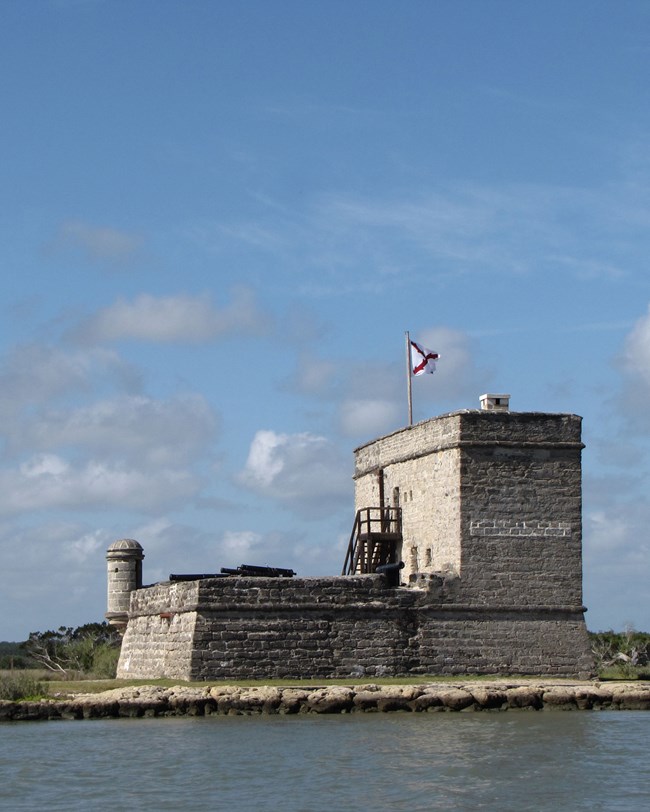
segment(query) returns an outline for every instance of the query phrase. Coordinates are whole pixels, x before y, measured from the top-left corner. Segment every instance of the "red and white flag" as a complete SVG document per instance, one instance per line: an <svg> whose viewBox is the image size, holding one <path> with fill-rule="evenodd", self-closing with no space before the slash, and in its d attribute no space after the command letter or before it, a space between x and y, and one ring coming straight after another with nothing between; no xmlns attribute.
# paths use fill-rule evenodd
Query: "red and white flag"
<svg viewBox="0 0 650 812"><path fill-rule="evenodd" d="M421 375L427 373L433 374L436 368L435 362L440 358L439 354L434 352L411 340L410 342L411 366L411 371L414 376Z"/></svg>

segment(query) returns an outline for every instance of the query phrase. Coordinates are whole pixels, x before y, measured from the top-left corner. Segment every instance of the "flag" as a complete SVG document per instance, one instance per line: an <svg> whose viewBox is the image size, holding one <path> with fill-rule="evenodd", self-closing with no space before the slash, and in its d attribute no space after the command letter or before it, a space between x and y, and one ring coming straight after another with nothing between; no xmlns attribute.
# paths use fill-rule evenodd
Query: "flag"
<svg viewBox="0 0 650 812"><path fill-rule="evenodd" d="M414 376L421 375L427 373L433 374L436 368L435 362L440 356L436 353L411 340L410 343L411 347L410 351L411 355L411 371Z"/></svg>

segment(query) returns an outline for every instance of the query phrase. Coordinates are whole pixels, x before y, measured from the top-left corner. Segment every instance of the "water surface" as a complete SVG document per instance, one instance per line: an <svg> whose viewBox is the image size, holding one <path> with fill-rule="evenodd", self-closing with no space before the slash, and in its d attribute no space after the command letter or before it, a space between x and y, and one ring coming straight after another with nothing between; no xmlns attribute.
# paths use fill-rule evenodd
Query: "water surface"
<svg viewBox="0 0 650 812"><path fill-rule="evenodd" d="M543 712L523 711L500 713L357 714L337 716L280 716L135 719L5 724L0 727L0 808L10 810L111 810L270 810L286 812L355 812L359 810L492 810L502 812L578 810L637 811L650 807L650 712Z"/></svg>

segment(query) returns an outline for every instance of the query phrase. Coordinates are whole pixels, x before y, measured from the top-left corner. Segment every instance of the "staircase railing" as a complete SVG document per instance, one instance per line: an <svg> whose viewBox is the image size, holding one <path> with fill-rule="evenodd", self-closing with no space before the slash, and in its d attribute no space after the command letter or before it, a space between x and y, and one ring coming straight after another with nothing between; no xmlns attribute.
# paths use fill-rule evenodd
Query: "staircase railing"
<svg viewBox="0 0 650 812"><path fill-rule="evenodd" d="M402 540L402 516L400 507L368 507L357 510L341 575L350 575L359 572L363 573L374 572L377 566L388 563L395 563L397 543Z"/></svg>

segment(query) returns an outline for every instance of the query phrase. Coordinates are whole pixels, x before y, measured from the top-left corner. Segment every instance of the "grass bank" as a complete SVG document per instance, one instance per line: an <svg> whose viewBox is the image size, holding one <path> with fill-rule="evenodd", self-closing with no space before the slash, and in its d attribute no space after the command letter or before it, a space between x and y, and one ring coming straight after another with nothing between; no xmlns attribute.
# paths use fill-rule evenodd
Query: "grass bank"
<svg viewBox="0 0 650 812"><path fill-rule="evenodd" d="M362 677L343 679L305 679L229 680L185 681L174 679L97 679L90 677L61 680L53 679L51 672L32 669L0 672L0 698L18 698L21 690L25 691L24 696L32 697L36 695L55 697L71 696L77 694L93 694L120 688L153 685L168 688L180 685L191 687L203 687L230 685L245 688L264 686L279 687L316 688L326 686L345 686L371 684L379 686L435 684L452 682L456 684L483 682L490 683L500 682L535 683L545 682L557 684L577 682L571 679L548 676L493 675L451 676L429 675L418 675L406 677ZM610 674L604 673L599 675L598 680L610 682L629 682L635 679L623 676L613 669ZM635 678L639 681L648 681L648 675Z"/></svg>

